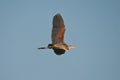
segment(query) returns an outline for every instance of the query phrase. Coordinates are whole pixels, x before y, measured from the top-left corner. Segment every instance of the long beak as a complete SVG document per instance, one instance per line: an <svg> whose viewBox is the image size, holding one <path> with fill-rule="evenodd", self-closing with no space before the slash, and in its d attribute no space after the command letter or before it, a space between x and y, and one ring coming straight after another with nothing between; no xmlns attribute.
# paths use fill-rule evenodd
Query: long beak
<svg viewBox="0 0 120 80"><path fill-rule="evenodd" d="M71 45L68 47L73 48L77 48L75 46L71 46Z"/></svg>
<svg viewBox="0 0 120 80"><path fill-rule="evenodd" d="M73 48L77 48L75 46L69 45L69 50Z"/></svg>

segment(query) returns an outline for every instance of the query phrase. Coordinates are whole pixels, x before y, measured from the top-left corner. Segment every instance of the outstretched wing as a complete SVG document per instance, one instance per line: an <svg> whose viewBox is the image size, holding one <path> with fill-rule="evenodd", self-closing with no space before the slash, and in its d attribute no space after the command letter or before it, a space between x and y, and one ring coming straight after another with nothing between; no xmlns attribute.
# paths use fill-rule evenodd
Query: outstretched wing
<svg viewBox="0 0 120 80"><path fill-rule="evenodd" d="M53 24L52 33L52 37L51 35L52 39L52 44L57 44L61 43L64 44L64 37L65 27L64 22L61 15L60 14L56 14L53 19Z"/></svg>

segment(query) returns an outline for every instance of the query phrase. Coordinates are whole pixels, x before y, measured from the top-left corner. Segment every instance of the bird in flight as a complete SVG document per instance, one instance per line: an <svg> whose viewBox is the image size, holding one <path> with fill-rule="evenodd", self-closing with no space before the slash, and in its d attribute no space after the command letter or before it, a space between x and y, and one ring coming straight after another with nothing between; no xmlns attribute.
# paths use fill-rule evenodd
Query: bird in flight
<svg viewBox="0 0 120 80"><path fill-rule="evenodd" d="M52 41L52 44L48 44L48 46L46 47L41 47L37 49L53 49L53 51L54 51L56 55L61 55L65 53L65 51L69 51L71 48L75 48L75 47L71 45L67 45L64 41L64 39L65 27L64 22L62 16L58 13L53 17L53 21L52 24L53 24L51 37Z"/></svg>

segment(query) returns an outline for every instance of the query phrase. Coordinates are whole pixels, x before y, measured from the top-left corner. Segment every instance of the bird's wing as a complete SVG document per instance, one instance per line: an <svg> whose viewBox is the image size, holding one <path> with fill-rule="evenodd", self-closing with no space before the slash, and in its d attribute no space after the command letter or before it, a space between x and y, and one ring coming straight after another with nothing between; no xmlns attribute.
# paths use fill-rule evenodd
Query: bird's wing
<svg viewBox="0 0 120 80"><path fill-rule="evenodd" d="M51 35L52 39L52 44L57 44L62 43L63 45L64 41L64 37L65 27L63 19L61 15L60 14L56 14L53 19L53 24L52 33L52 37Z"/></svg>

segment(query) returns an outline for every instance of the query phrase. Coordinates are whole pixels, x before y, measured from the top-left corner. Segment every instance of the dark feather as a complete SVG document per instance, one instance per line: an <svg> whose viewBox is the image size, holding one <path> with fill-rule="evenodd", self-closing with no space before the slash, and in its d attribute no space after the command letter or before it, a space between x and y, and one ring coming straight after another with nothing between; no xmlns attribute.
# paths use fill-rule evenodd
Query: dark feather
<svg viewBox="0 0 120 80"><path fill-rule="evenodd" d="M53 48L54 51L56 55L61 55L65 53L65 50L63 49L57 49Z"/></svg>
<svg viewBox="0 0 120 80"><path fill-rule="evenodd" d="M59 43L57 44L62 43L64 44L64 37L65 27L64 22L61 15L60 14L56 14L53 19L53 24L52 33L52 37L51 35L52 39L52 44L56 44Z"/></svg>

